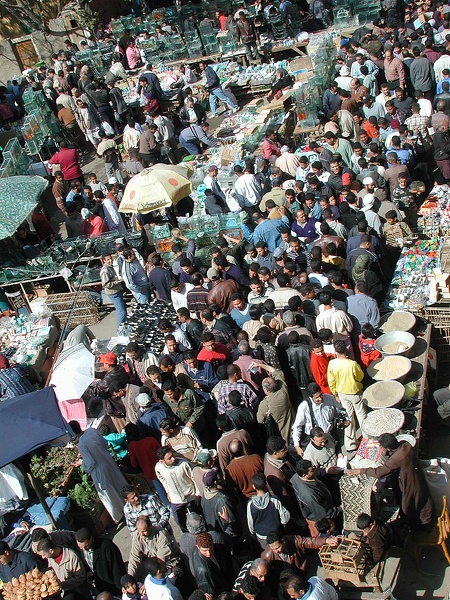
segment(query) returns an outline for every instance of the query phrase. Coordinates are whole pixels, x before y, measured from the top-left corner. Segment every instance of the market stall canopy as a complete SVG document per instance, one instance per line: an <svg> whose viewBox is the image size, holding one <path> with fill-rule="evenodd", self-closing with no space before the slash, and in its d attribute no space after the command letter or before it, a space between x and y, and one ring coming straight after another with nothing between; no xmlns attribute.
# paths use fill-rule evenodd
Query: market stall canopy
<svg viewBox="0 0 450 600"><path fill-rule="evenodd" d="M0 402L0 437L1 441L0 452L0 468L51 441L70 432L70 431L59 410L54 390L50 386L44 389Z"/></svg>
<svg viewBox="0 0 450 600"><path fill-rule="evenodd" d="M7 178L0 179L0 213L1 217L0 226L0 239L4 239L14 234L17 228L28 216L37 204L48 183L44 178L37 176L15 176Z"/></svg>
<svg viewBox="0 0 450 600"><path fill-rule="evenodd" d="M188 178L192 175L192 168L188 166L158 164L146 169L132 178L125 188L124 195L119 207L119 211L125 213L139 213L143 214L176 204L183 198L187 196L191 193L193 188L191 183Z"/></svg>
<svg viewBox="0 0 450 600"><path fill-rule="evenodd" d="M86 347L82 342L74 346L68 347L61 352L54 363L49 384L54 387L57 398L61 402L80 398L87 388L95 378L94 365L95 360L94 356Z"/></svg>

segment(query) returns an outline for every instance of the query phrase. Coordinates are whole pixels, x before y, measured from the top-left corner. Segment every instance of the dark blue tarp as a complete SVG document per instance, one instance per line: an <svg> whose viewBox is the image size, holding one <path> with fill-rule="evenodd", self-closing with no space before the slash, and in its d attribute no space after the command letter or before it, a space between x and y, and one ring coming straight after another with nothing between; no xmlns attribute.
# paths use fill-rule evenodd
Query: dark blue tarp
<svg viewBox="0 0 450 600"><path fill-rule="evenodd" d="M51 386L44 389L0 402L0 468L36 449L56 438L68 433L68 427L60 412L55 394Z"/></svg>

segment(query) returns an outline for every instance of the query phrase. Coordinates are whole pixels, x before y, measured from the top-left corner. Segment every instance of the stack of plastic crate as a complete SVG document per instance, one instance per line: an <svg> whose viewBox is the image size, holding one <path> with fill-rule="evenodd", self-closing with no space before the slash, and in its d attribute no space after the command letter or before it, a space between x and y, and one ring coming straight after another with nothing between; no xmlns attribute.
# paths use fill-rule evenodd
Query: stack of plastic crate
<svg viewBox="0 0 450 600"><path fill-rule="evenodd" d="M334 25L336 29L341 29L350 27L354 24L352 2L349 2L349 0L335 0L333 4L333 19Z"/></svg>
<svg viewBox="0 0 450 600"><path fill-rule="evenodd" d="M200 38L196 32L185 32L185 39L189 57L196 57L201 56L203 52L203 48L202 43Z"/></svg>
<svg viewBox="0 0 450 600"><path fill-rule="evenodd" d="M373 20L379 17L381 6L380 0L359 0L357 5L354 5L354 11L355 25L364 25L372 23Z"/></svg>
<svg viewBox="0 0 450 600"><path fill-rule="evenodd" d="M13 166L15 175L27 175L30 162L29 158L25 151L21 146L17 138L13 138L8 141L3 152L3 159L4 163L1 167L5 166L5 171L9 171Z"/></svg>

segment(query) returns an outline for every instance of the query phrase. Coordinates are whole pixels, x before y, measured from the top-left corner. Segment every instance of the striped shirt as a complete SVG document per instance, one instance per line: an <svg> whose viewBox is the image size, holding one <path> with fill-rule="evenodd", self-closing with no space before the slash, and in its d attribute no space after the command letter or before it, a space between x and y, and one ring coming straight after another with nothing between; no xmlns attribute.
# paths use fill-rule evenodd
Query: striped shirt
<svg viewBox="0 0 450 600"><path fill-rule="evenodd" d="M20 365L17 365L0 371L0 399L1 401L36 391L35 387L31 383L28 378L28 373L26 368Z"/></svg>
<svg viewBox="0 0 450 600"><path fill-rule="evenodd" d="M136 522L139 516L148 516L153 526L168 527L170 516L170 510L164 505L156 494L144 494L139 496L140 502L139 506L137 507L132 506L129 502L126 502L124 508L124 514L127 526L130 532L133 533L136 531Z"/></svg>

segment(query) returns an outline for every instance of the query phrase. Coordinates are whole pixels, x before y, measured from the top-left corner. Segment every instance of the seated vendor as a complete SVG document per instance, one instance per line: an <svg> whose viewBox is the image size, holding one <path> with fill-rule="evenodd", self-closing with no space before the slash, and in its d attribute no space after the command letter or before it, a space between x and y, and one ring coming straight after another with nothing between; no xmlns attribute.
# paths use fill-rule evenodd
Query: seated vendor
<svg viewBox="0 0 450 600"><path fill-rule="evenodd" d="M283 68L278 68L275 73L275 77L272 83L271 90L266 99L270 102L275 99L279 99L282 95L282 91L289 88L293 85L293 79L291 75Z"/></svg>
<svg viewBox="0 0 450 600"><path fill-rule="evenodd" d="M0 540L0 578L3 583L7 583L23 574L28 572L37 567L37 563L34 557L29 553L24 551L12 550L6 542Z"/></svg>
<svg viewBox="0 0 450 600"><path fill-rule="evenodd" d="M363 531L360 538L364 546L364 554L368 564L373 565L380 561L391 544L391 534L386 524L379 522L369 515L365 513L361 513L357 518L357 528Z"/></svg>

